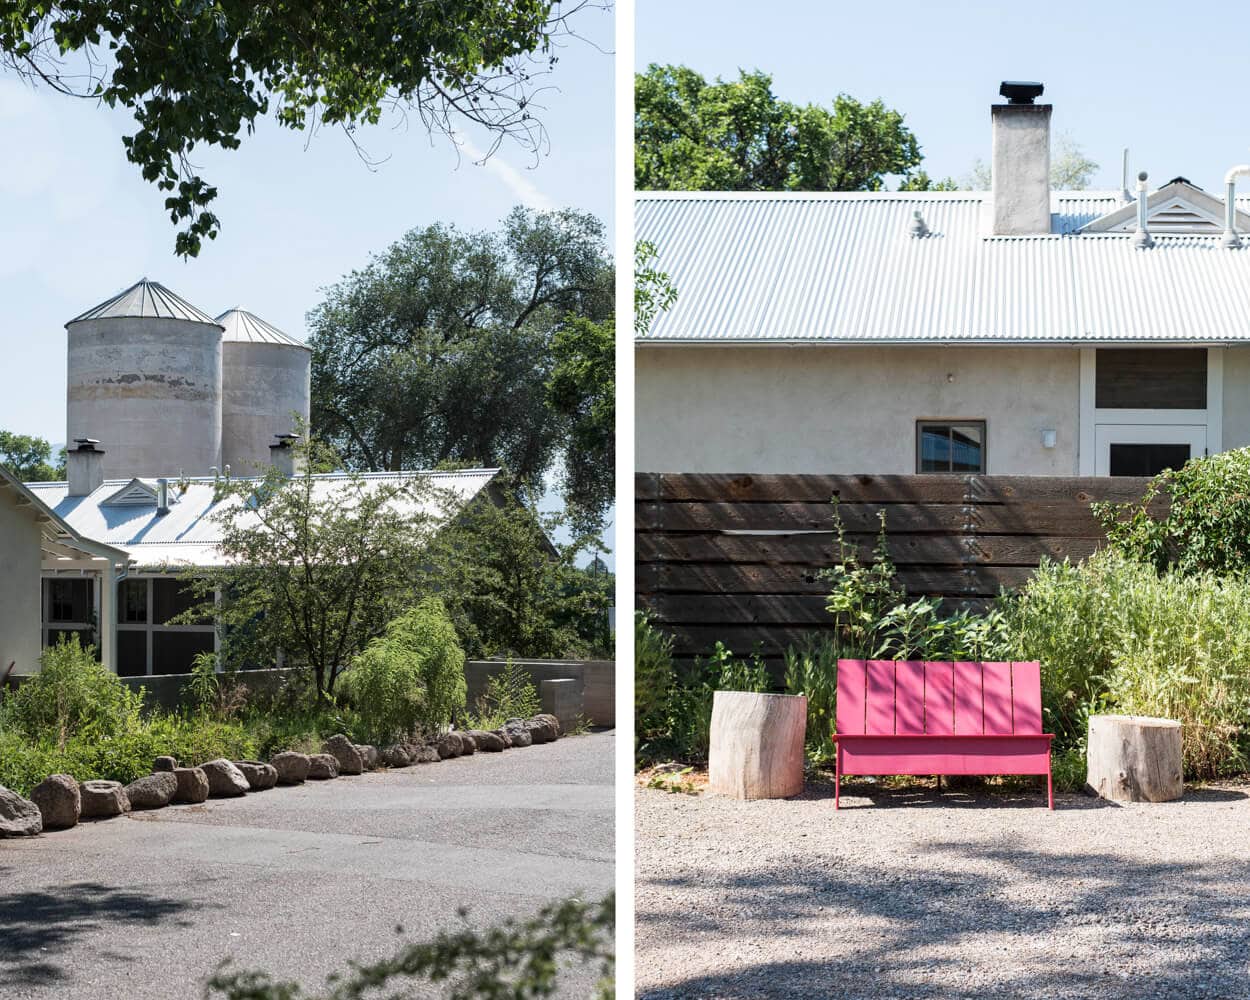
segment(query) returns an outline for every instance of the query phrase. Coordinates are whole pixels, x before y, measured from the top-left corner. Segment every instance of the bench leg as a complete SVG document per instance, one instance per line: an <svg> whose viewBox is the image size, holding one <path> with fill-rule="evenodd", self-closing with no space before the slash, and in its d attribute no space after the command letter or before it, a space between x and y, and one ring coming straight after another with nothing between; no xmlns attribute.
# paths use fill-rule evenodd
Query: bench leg
<svg viewBox="0 0 1250 1000"><path fill-rule="evenodd" d="M1047 787L1048 797L1048 807L1051 811L1054 809L1053 786L1053 780L1050 763L1048 759Z"/></svg>
<svg viewBox="0 0 1250 1000"><path fill-rule="evenodd" d="M842 753L842 749L839 744L836 749L835 758L835 811L840 808L840 780Z"/></svg>

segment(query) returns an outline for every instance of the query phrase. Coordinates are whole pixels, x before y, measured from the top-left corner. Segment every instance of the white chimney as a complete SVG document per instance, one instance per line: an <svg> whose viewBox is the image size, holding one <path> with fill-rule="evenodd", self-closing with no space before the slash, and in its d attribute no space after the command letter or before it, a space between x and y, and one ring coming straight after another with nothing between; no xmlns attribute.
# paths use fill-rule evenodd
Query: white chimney
<svg viewBox="0 0 1250 1000"><path fill-rule="evenodd" d="M1050 233L1050 126L1052 105L1034 105L1033 100L1043 92L1043 84L1004 81L999 93L1008 98L1008 104L992 105L992 152L991 175L993 215L992 235L1036 235Z"/></svg>
<svg viewBox="0 0 1250 1000"><path fill-rule="evenodd" d="M88 438L74 440L76 447L67 451L66 460L68 488L67 495L72 497L88 495L96 490L104 482L103 465L104 451L98 448L99 441Z"/></svg>
<svg viewBox="0 0 1250 1000"><path fill-rule="evenodd" d="M276 442L269 447L271 457L270 462L283 475L287 478L292 478L303 473L303 462L298 459L295 444L299 439L298 435L291 433L275 434Z"/></svg>

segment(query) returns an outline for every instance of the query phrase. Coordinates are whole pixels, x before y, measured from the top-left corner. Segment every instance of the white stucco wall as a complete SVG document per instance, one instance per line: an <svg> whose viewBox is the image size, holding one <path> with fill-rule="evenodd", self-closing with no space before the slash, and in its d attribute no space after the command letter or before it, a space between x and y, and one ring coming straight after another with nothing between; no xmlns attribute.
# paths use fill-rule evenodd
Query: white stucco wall
<svg viewBox="0 0 1250 1000"><path fill-rule="evenodd" d="M659 472L845 473L914 474L917 419L984 419L987 423L987 471L992 474L1073 475L1077 472L1080 352L1073 348L929 347L640 347L636 352L636 469ZM1046 450L1040 442L1043 428L1057 431L1056 448Z"/></svg>
<svg viewBox="0 0 1250 1000"><path fill-rule="evenodd" d="M1250 446L1250 347L1232 347L1225 349L1223 365L1224 383L1222 407L1222 448L1229 449Z"/></svg>
<svg viewBox="0 0 1250 1000"><path fill-rule="evenodd" d="M0 578L0 676L15 661L14 673L33 673L38 671L41 646L41 531L31 507L19 508L16 503L16 495L12 490L0 489Z"/></svg>

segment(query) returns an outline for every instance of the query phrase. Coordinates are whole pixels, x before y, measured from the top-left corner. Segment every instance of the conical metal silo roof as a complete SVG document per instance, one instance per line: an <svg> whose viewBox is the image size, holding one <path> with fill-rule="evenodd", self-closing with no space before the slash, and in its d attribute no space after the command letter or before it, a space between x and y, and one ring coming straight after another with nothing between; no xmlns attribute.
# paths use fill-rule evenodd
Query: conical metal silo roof
<svg viewBox="0 0 1250 1000"><path fill-rule="evenodd" d="M175 319L220 326L220 323L161 284L143 278L133 285L109 299L73 318L66 325L82 321L109 318L154 318Z"/></svg>
<svg viewBox="0 0 1250 1000"><path fill-rule="evenodd" d="M307 345L285 333L254 314L239 307L235 307L216 317L216 322L224 328L223 342L263 343L297 347L306 350L312 350Z"/></svg>

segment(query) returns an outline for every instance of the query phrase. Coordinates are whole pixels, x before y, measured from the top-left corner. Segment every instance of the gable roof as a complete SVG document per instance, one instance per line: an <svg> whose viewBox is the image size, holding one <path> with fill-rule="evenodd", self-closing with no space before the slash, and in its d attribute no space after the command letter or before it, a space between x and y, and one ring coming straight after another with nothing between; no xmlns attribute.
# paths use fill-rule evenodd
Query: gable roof
<svg viewBox="0 0 1250 1000"><path fill-rule="evenodd" d="M223 327L223 342L264 343L295 347L308 351L312 351L307 345L285 333L254 314L237 306L218 316L215 321Z"/></svg>
<svg viewBox="0 0 1250 1000"><path fill-rule="evenodd" d="M1148 227L1153 235L1172 232L1183 232L1216 235L1223 235L1225 219L1225 203L1183 178L1175 178L1157 190L1148 194L1146 199ZM1103 232L1131 233L1136 230L1137 202L1132 201L1081 227L1082 233ZM1250 232L1250 213L1239 209L1237 213L1237 227L1240 232Z"/></svg>
<svg viewBox="0 0 1250 1000"><path fill-rule="evenodd" d="M217 321L164 286L145 277L116 295L69 320L65 325L87 320L130 317L175 319L218 326Z"/></svg>
<svg viewBox="0 0 1250 1000"><path fill-rule="evenodd" d="M216 501L213 477L184 480L186 488L179 494L180 483L170 480L170 509L166 515L157 514L155 503L146 506L120 505L108 502L121 491L128 490L136 480L107 480L88 496L69 497L67 483L30 483L23 487L83 536L122 550L141 569L184 569L188 567L221 565L224 560L218 548L222 530L212 515L237 500ZM365 483L398 483L427 478L435 489L413 506L413 512L448 518L463 508L489 485L499 473L499 469L477 469L452 472L425 471L364 474ZM321 498L329 497L352 477L344 474L314 475L315 490Z"/></svg>
<svg viewBox="0 0 1250 1000"><path fill-rule="evenodd" d="M1083 232L1084 227L1124 206L1120 191L1053 192L1051 234L986 238L982 216L990 197L989 192L718 193L638 193L635 237L657 245L659 270L667 272L677 290L676 301L638 341L638 345L766 343L1250 343L1250 251L1223 249L1218 236L1156 234L1153 249L1134 250L1131 234ZM931 234L920 238L908 235L914 212L919 210Z"/></svg>

